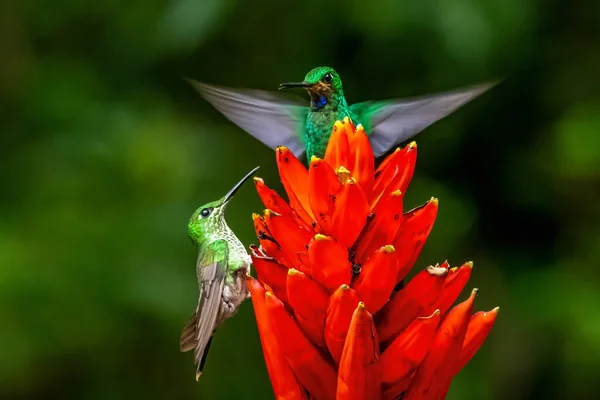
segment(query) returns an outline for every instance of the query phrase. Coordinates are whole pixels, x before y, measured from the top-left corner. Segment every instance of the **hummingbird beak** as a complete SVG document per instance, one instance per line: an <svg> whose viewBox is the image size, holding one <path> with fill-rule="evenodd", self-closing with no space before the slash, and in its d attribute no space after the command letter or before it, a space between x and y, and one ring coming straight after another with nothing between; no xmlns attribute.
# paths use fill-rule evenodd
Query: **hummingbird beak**
<svg viewBox="0 0 600 400"><path fill-rule="evenodd" d="M313 85L305 81L301 81L303 82L294 82L284 83L280 84L278 90L282 90L296 88L307 88L313 86Z"/></svg>
<svg viewBox="0 0 600 400"><path fill-rule="evenodd" d="M261 167L256 167L240 180L225 196L222 205L224 205L228 203L243 184Z"/></svg>

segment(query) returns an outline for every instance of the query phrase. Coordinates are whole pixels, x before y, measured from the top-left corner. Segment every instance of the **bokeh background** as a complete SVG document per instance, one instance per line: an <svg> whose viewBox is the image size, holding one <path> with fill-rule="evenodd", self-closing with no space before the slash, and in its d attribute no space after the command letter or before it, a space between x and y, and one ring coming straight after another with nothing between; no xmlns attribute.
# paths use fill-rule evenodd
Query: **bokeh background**
<svg viewBox="0 0 600 400"><path fill-rule="evenodd" d="M170 0L24 1L0 2L0 399L209 399L272 398L250 302L218 331L201 382L195 383L192 355L178 353L178 334L196 305L195 251L186 235L187 219L200 204L219 197L256 164L267 183L279 189L273 152L233 125L201 99L181 77L186 76L227 86L275 89L280 82L301 79L314 65L332 65L341 73L349 101L423 95L504 76L504 83L419 135L417 171L407 194L406 207L411 209L433 196L440 197L440 213L415 269L448 259L453 266L472 259L476 265L468 287L480 287L477 310L502 306L497 323L478 355L454 380L448 399L571 399L600 397L600 296L598 272L600 256L600 53L599 2L591 1L492 0L329 2L311 0L295 3L276 1ZM263 209L251 185L244 187L228 210L228 220L245 244L255 243L250 213Z"/></svg>

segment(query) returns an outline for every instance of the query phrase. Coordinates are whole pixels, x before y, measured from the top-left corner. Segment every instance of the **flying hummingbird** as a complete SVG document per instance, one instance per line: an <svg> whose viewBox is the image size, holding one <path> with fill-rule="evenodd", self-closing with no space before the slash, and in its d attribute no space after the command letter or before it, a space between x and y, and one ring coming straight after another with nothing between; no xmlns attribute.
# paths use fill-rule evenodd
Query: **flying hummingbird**
<svg viewBox="0 0 600 400"><path fill-rule="evenodd" d="M332 129L336 120L342 120L347 116L356 124L362 124L368 134L374 154L377 158L402 142L414 136L425 128L449 114L495 85L495 83L485 83L448 92L417 98L376 101L369 101L348 105L345 97L341 78L332 67L317 67L308 72L303 81L279 84L279 89L304 88L310 96L310 105L297 101L287 99L276 93L258 90L232 89L210 85L192 80L188 80L207 101L234 123L274 150L279 145L285 146L299 158L305 150L309 161L313 155L323 158Z"/></svg>
<svg viewBox="0 0 600 400"><path fill-rule="evenodd" d="M200 291L198 305L193 315L183 330L180 339L180 349L183 353L194 349L194 359L197 366L196 373L196 381L201 376L214 333L222 322L236 314L240 305L249 295L246 282L246 275L250 273L251 259L243 245L226 223L224 213L229 202L237 191L260 167L256 167L237 183L222 199L205 204L196 210L191 217L188 224L188 232L191 240L198 248L196 271Z"/></svg>

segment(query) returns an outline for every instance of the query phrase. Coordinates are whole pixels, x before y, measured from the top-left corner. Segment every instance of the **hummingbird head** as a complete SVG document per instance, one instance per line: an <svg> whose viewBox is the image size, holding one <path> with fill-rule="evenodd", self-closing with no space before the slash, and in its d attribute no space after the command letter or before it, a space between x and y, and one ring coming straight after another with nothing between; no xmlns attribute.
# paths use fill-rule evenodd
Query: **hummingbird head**
<svg viewBox="0 0 600 400"><path fill-rule="evenodd" d="M281 83L278 90L293 88L305 88L311 97L311 105L314 110L318 110L328 105L336 105L343 97L343 88L341 79L336 71L330 67L317 67L309 71L302 82Z"/></svg>
<svg viewBox="0 0 600 400"><path fill-rule="evenodd" d="M224 197L218 200L207 203L198 208L191 217L188 224L188 229L189 237L195 245L200 246L204 243L210 243L220 238L229 229L226 224L225 217L225 209L235 194L239 189L260 167L256 167L245 176L237 183L229 191Z"/></svg>

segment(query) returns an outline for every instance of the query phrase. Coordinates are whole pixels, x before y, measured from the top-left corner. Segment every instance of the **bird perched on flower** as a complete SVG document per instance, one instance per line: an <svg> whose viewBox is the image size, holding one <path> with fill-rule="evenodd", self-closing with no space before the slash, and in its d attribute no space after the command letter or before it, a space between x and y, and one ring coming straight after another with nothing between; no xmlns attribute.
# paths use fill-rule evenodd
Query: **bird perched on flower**
<svg viewBox="0 0 600 400"><path fill-rule="evenodd" d="M332 67L317 67L307 73L303 81L280 84L279 89L304 88L310 96L310 104L287 99L278 94L266 91L225 88L189 80L206 100L233 122L272 149L283 145L298 157L305 151L309 162L312 156L323 157L335 121L348 117L356 124L361 124L369 134L369 140L375 156L379 157L400 143L412 137L435 122L446 116L487 90L496 83L487 83L418 98L377 101L367 101L349 105L345 98L341 77Z"/></svg>
<svg viewBox="0 0 600 400"><path fill-rule="evenodd" d="M196 210L190 219L188 226L189 237L198 249L196 271L200 290L198 305L192 317L184 328L180 338L180 349L183 353L194 349L194 360L197 365L196 380L201 375L211 343L213 335L222 322L236 314L240 305L249 295L245 277L250 273L251 259L243 245L226 223L224 212L237 190L258 170L258 166L250 172L235 185L222 199L205 204Z"/></svg>

